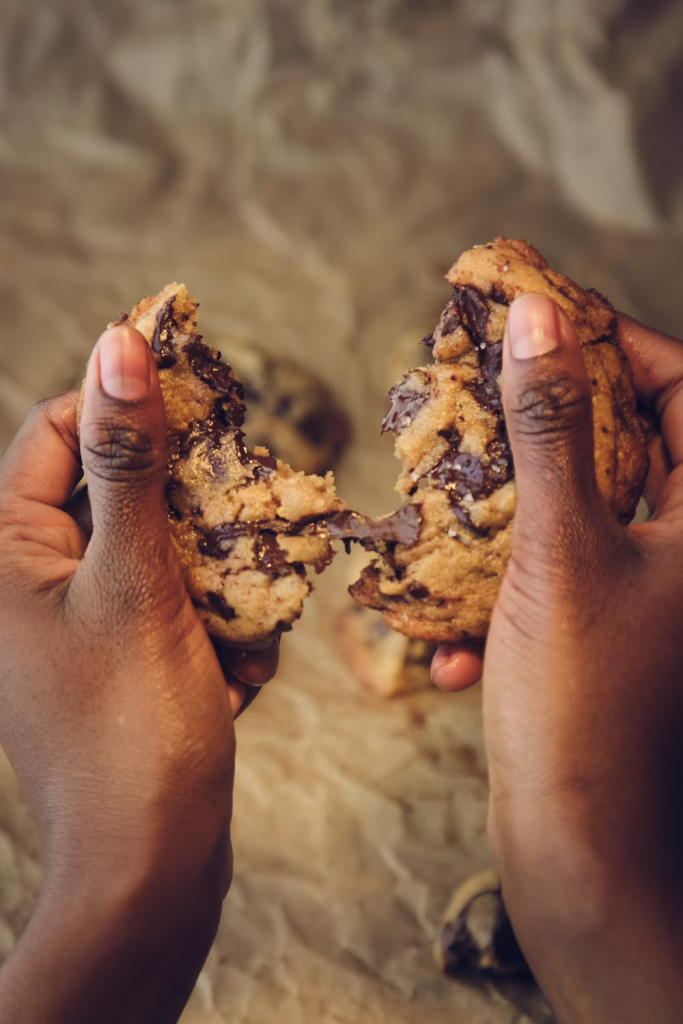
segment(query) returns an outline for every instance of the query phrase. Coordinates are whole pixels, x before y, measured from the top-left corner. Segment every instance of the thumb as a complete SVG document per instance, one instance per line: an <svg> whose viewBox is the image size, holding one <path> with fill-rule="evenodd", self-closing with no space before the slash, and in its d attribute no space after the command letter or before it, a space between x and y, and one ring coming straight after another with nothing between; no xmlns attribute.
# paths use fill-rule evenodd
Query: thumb
<svg viewBox="0 0 683 1024"><path fill-rule="evenodd" d="M571 550L570 540L584 543L594 521L605 521L606 509L599 492L595 469L591 386L580 345L570 319L552 299L545 295L527 294L514 302L510 309L504 340L503 367L503 403L514 462L517 485L517 506L512 550L527 556L535 550L556 559L559 545L563 551Z"/></svg>
<svg viewBox="0 0 683 1024"><path fill-rule="evenodd" d="M149 578L151 568L163 569L168 566L171 546L166 521L164 490L166 471L166 430L164 406L157 372L151 351L144 337L128 324L108 329L99 339L89 363L84 389L80 431L81 451L92 511L93 533L85 561L97 567L98 581L110 598L116 594L134 603L134 596Z"/></svg>

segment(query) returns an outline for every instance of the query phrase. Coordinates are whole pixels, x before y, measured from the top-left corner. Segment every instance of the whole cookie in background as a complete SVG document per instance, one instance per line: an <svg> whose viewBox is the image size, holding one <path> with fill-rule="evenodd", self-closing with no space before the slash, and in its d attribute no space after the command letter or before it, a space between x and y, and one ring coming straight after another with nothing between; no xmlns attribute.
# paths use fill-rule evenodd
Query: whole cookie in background
<svg viewBox="0 0 683 1024"><path fill-rule="evenodd" d="M549 269L544 258L525 241L498 238L494 243L466 251L446 275L455 292L429 342L436 363L412 370L390 392L391 407L382 428L396 434L395 452L403 466L396 489L408 497L408 506L419 520L419 535L414 542L374 548L382 556L363 571L361 577L349 590L360 604L382 611L386 624L410 637L436 642L454 642L485 637L511 550L511 532L516 500L514 470L505 426L500 389L503 334L511 301L528 292L551 296L572 320L581 344L592 387L596 473L602 495L622 523L632 520L649 468L645 432L637 410L629 364L618 343L617 319L612 305L595 290L584 291L567 278Z"/></svg>
<svg viewBox="0 0 683 1024"><path fill-rule="evenodd" d="M124 319L142 333L150 345L157 364L166 413L169 456L166 493L169 527L189 593L208 632L226 643L242 647L260 647L285 630L302 614L303 602L312 587L305 574L308 568L320 573L335 556L325 519L346 507L337 497L331 472L324 477L297 472L262 448L249 452L244 443L244 393L230 366L220 361L218 353L204 344L197 330L197 304L183 284L170 284L157 297L143 299Z"/></svg>
<svg viewBox="0 0 683 1024"><path fill-rule="evenodd" d="M247 443L252 447L264 446L275 456L290 465L293 469L307 473L323 473L335 468L351 437L351 425L348 417L330 390L317 376L287 357L269 353L262 347L247 340L235 338L221 338L218 344L223 358L231 366L244 388L247 411L243 429Z"/></svg>
<svg viewBox="0 0 683 1024"><path fill-rule="evenodd" d="M441 933L434 946L435 959L443 973L454 978L483 974L499 978L515 978L531 979L531 972L517 941L503 899L500 875L494 867L480 871L460 885L453 895L443 918Z"/></svg>
<svg viewBox="0 0 683 1024"><path fill-rule="evenodd" d="M352 602L338 617L337 630L340 652L358 680L366 687L384 698L392 698L432 689L430 668L436 645L408 638L390 629L377 612Z"/></svg>

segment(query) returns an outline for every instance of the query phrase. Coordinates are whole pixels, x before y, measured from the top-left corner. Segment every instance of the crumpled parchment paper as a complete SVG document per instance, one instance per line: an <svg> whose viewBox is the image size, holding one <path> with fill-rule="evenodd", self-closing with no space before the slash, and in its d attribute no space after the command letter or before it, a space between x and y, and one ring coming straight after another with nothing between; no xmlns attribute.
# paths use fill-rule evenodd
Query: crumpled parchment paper
<svg viewBox="0 0 683 1024"><path fill-rule="evenodd" d="M671 128L681 98L683 9L673 0L345 0L5 0L0 18L0 448L9 440L31 402L78 381L93 342L107 321L171 280L184 280L198 297L208 342L236 333L305 361L329 382L353 418L357 439L338 473L339 490L355 508L376 515L396 507L391 440L378 437L384 394L401 368L399 351L414 354L449 296L442 275L462 248L502 233L527 237L559 269L605 292L619 306L673 332L680 323L683 209L682 136ZM206 1024L399 1024L496 1024L549 1019L540 1003L521 1010L520 994L470 988L437 977L429 949L453 886L492 860L485 839L486 781L478 691L451 698L434 692L389 704L361 691L338 656L332 626L356 564L341 554L310 600L303 621L283 645L283 672L239 723L234 837L237 869L218 938L184 1020ZM38 840L10 773L5 769L0 787L0 957L8 954L32 907L40 880Z"/></svg>

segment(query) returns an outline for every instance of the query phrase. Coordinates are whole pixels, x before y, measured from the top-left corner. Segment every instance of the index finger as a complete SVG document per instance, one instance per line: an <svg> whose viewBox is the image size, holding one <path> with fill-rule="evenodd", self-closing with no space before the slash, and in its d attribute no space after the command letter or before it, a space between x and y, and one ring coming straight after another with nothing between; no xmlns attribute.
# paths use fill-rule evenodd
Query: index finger
<svg viewBox="0 0 683 1024"><path fill-rule="evenodd" d="M673 467L683 464L683 342L648 327L623 314L619 314L619 341L629 359L637 392L655 411L660 420L664 438Z"/></svg>
<svg viewBox="0 0 683 1024"><path fill-rule="evenodd" d="M14 440L0 462L0 493L3 503L10 506L18 500L58 507L64 506L82 474L76 421L79 391L75 391L38 403L29 414Z"/></svg>
<svg viewBox="0 0 683 1024"><path fill-rule="evenodd" d="M258 650L247 650L233 647L229 647L213 638L213 643L223 670L242 683L251 686L260 686L272 679L277 670L279 659L279 637L265 648Z"/></svg>

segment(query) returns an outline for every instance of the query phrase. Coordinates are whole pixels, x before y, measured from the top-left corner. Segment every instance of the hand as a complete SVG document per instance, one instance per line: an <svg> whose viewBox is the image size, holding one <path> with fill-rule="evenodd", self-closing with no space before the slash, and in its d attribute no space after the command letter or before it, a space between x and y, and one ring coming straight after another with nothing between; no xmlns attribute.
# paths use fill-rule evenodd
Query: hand
<svg viewBox="0 0 683 1024"><path fill-rule="evenodd" d="M104 333L89 364L81 425L81 445L92 511L92 538L63 509L81 475L76 423L77 392L43 403L34 410L0 464L0 650L0 738L38 822L43 842L44 882L37 911L0 979L0 1022L164 1022L177 1020L212 942L231 875L230 824L234 760L233 716L245 699L245 683L263 683L275 670L278 648L250 656L239 650L215 653L187 595L166 525L164 490L166 457L164 408L154 361L144 338L129 326Z"/></svg>
<svg viewBox="0 0 683 1024"><path fill-rule="evenodd" d="M676 1022L683 1019L683 881L679 867L683 858L683 472L683 345L622 316L620 340L631 361L637 390L659 417L664 439L654 444L647 493L652 512L649 522L622 528L599 495L594 469L590 389L580 350L568 319L547 298L522 298L511 308L504 348L503 397L519 492L511 562L495 609L484 662L484 726L490 773L489 835L500 862L504 894L518 938L540 983L562 1022ZM433 678L443 688L458 689L478 675L477 652L443 649L436 657ZM535 332L546 336L538 357L515 358L515 347Z"/></svg>

